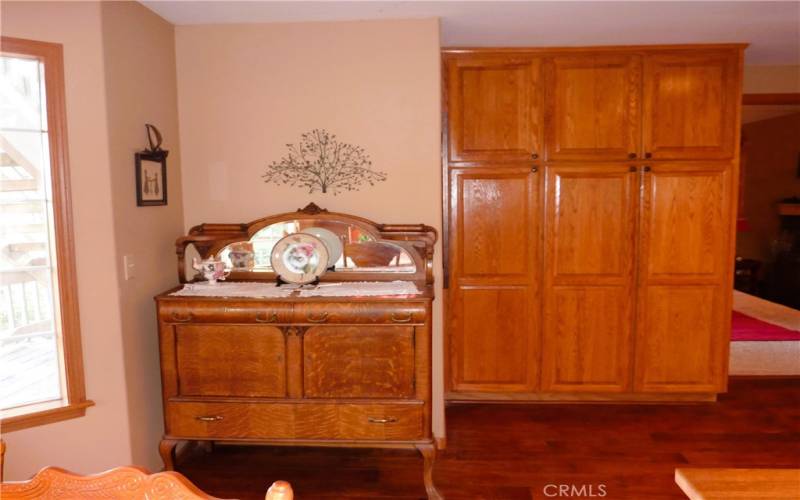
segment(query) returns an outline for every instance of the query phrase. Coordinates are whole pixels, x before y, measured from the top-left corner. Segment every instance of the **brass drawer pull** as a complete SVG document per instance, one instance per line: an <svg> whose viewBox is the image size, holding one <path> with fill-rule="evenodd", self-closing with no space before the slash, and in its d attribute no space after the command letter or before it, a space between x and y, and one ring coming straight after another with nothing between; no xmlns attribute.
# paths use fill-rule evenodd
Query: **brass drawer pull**
<svg viewBox="0 0 800 500"><path fill-rule="evenodd" d="M382 418L368 417L368 422L373 423L380 424L393 423L397 422L397 418L392 417L386 418Z"/></svg>
<svg viewBox="0 0 800 500"><path fill-rule="evenodd" d="M326 322L328 318L328 313L326 312L322 312L318 317L314 317L313 313L308 313L306 317L307 317L308 321L314 323L322 323Z"/></svg>
<svg viewBox="0 0 800 500"><path fill-rule="evenodd" d="M171 316L172 320L178 322L187 322L192 321L193 317L192 313L188 313L184 316L176 312L173 312Z"/></svg>
<svg viewBox="0 0 800 500"><path fill-rule="evenodd" d="M277 313L273 312L269 315L265 312L263 313L256 313L255 318L256 322L263 323L273 323L277 321Z"/></svg>
<svg viewBox="0 0 800 500"><path fill-rule="evenodd" d="M214 422L218 421L223 420L224 417L219 415L216 415L212 416L199 416L195 417L197 420L205 422Z"/></svg>
<svg viewBox="0 0 800 500"><path fill-rule="evenodd" d="M393 312L390 317L391 321L395 323L408 323L412 321L413 317L412 313L408 313L404 315L397 315L399 314Z"/></svg>

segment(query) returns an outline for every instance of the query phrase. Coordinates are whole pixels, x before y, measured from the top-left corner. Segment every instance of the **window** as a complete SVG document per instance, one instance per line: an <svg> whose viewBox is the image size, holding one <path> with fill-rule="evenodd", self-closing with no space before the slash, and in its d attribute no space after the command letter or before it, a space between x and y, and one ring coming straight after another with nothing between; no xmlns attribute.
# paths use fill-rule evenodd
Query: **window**
<svg viewBox="0 0 800 500"><path fill-rule="evenodd" d="M83 415L92 402L85 400L73 247L67 154L62 45L2 37L0 56L0 413L4 432Z"/></svg>

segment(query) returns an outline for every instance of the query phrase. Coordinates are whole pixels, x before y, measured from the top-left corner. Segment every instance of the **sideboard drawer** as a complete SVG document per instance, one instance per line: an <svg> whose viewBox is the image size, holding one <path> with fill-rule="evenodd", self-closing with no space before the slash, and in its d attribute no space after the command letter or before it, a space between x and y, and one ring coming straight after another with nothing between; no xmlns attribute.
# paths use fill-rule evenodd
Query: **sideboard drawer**
<svg viewBox="0 0 800 500"><path fill-rule="evenodd" d="M420 303L366 303L353 302L349 303L299 303L295 305L293 313L293 322L304 324L324 324L328 323L349 324L421 324L425 322L425 305Z"/></svg>
<svg viewBox="0 0 800 500"><path fill-rule="evenodd" d="M255 403L168 402L166 410L167 416L167 433L172 437L199 438L300 439L411 440L422 439L423 403L419 402L404 404Z"/></svg>
<svg viewBox="0 0 800 500"><path fill-rule="evenodd" d="M292 304L243 302L232 301L223 303L219 301L207 303L197 302L169 301L161 304L159 308L159 317L161 321L172 323L207 322L218 323L249 323L258 324L287 323L291 318Z"/></svg>

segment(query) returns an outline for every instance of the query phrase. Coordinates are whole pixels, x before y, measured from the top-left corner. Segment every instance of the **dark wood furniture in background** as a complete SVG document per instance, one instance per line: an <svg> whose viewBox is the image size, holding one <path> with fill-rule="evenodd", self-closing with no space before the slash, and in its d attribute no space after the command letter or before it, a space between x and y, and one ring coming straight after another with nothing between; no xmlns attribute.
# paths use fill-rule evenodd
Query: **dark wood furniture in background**
<svg viewBox="0 0 800 500"><path fill-rule="evenodd" d="M290 220L313 222L337 221L354 226L377 241L390 241L408 252L417 264L417 273L348 272L346 276L379 281L414 279L422 294L405 296L305 298L295 296L269 299L170 296L174 289L157 296L165 430L160 450L167 469L173 469L173 451L179 440L249 442L278 445L415 448L424 456L424 481L430 498L438 498L431 474L435 451L431 424L431 304L433 297L432 260L435 229L422 225L379 225L357 217L332 213L311 206L301 211L261 219L247 224L205 224L193 229L188 236L177 241L181 261L189 244L197 245L203 256L215 255L229 243L247 240L265 226ZM242 273L230 275L253 280L274 280L274 273ZM336 282L344 273L331 272L322 279Z"/></svg>
<svg viewBox="0 0 800 500"><path fill-rule="evenodd" d="M774 257L769 275L766 281L764 295L770 300L800 310L800 204L795 196L792 203L785 202L778 205L778 214L780 218L780 234L774 245Z"/></svg>
<svg viewBox="0 0 800 500"><path fill-rule="evenodd" d="M736 198L743 44L539 49L449 49L444 51L444 183L447 386L447 400L712 400L726 388Z"/></svg>
<svg viewBox="0 0 800 500"><path fill-rule="evenodd" d="M735 261L734 284L734 289L753 295L757 295L759 290L759 273L762 263L760 260L737 258Z"/></svg>

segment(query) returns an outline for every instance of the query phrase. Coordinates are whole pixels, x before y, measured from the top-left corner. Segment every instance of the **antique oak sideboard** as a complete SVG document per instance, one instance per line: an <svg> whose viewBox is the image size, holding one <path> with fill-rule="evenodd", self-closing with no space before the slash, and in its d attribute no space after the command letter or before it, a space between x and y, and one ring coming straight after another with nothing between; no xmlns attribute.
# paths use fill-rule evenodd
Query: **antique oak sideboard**
<svg viewBox="0 0 800 500"><path fill-rule="evenodd" d="M269 283L277 278L268 265L268 250L281 235L319 226L333 231L343 242L344 254L336 268L321 277L323 285L338 282L413 282L420 293L406 295L301 297L297 288L280 297L174 295L182 286L157 296L165 433L159 448L167 470L174 469L174 448L182 440L261 443L271 445L416 448L424 457L424 482L429 498L441 498L431 481L435 449L431 426L431 305L433 298L432 256L437 232L426 225L380 225L358 217L327 212L312 204L299 211L260 219L247 224L202 224L177 241L180 280L189 283L184 260L191 245L203 259L216 255L224 260L226 248L233 243L252 242L255 250L255 268L233 271L227 280ZM217 285L221 291L230 284ZM372 249L376 259L368 258Z"/></svg>

